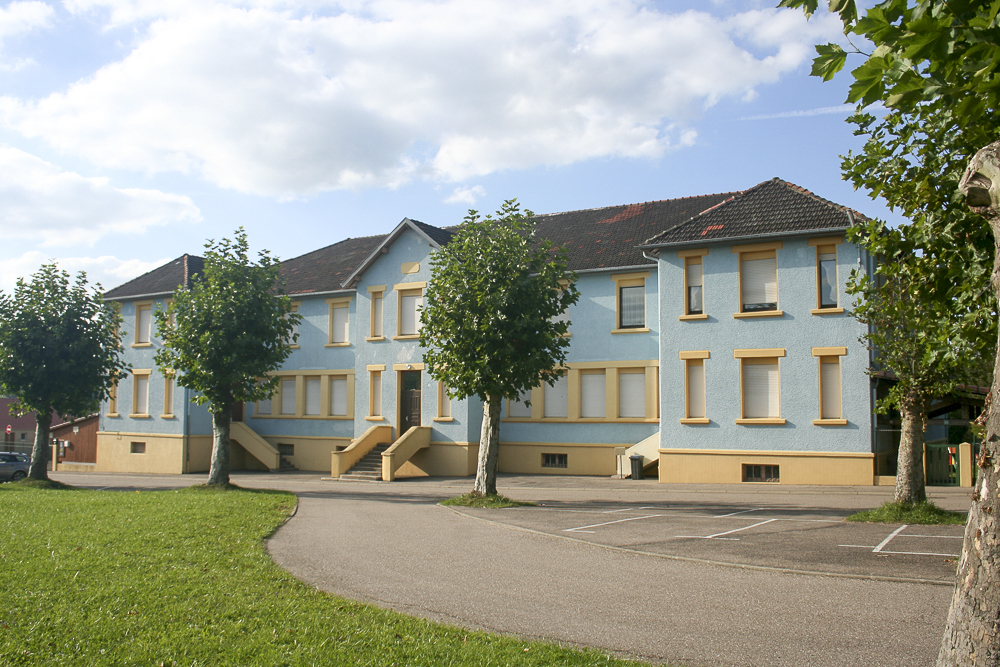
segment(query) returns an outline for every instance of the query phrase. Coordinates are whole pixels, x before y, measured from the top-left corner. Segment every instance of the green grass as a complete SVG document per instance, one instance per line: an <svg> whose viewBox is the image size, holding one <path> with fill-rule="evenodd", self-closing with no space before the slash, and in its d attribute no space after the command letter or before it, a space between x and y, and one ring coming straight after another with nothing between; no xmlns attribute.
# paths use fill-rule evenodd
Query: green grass
<svg viewBox="0 0 1000 667"><path fill-rule="evenodd" d="M0 665L165 666L240 665L292 666L331 665L635 665L605 655L444 626L329 595L303 584L272 563L261 541L283 523L296 504L294 495L282 492L200 488L177 491L130 492L38 489L22 484L0 484Z"/></svg>
<svg viewBox="0 0 1000 667"><path fill-rule="evenodd" d="M489 495L473 492L464 495L444 500L439 504L447 506L456 506L486 508L504 508L524 506L535 506L536 503L516 501L499 494Z"/></svg>
<svg viewBox="0 0 1000 667"><path fill-rule="evenodd" d="M959 512L952 512L941 509L928 500L916 504L888 502L876 509L861 511L846 518L847 521L877 523L894 523L932 525L964 525L967 520L967 514Z"/></svg>

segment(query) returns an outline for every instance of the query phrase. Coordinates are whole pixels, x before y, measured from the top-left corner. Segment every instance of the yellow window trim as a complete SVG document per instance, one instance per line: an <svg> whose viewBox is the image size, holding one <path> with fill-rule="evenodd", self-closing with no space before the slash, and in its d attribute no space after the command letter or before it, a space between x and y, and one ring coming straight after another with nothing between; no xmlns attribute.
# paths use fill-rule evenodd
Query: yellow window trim
<svg viewBox="0 0 1000 667"><path fill-rule="evenodd" d="M642 328L611 329L610 334L624 334L645 333L649 333L651 329L644 327Z"/></svg>
<svg viewBox="0 0 1000 667"><path fill-rule="evenodd" d="M326 299L325 302L330 305L341 304L349 306L351 301L351 297L332 297Z"/></svg>
<svg viewBox="0 0 1000 667"><path fill-rule="evenodd" d="M351 346L351 342L343 342L341 343L330 343L324 344L324 347L328 348L335 347L347 347Z"/></svg>
<svg viewBox="0 0 1000 667"><path fill-rule="evenodd" d="M685 418L679 420L679 424L690 425L707 425L711 423L711 420L707 418Z"/></svg>
<svg viewBox="0 0 1000 667"><path fill-rule="evenodd" d="M704 314L690 315L683 315L678 317L679 321L690 321L707 320L709 316L703 313Z"/></svg>
<svg viewBox="0 0 1000 667"><path fill-rule="evenodd" d="M755 419L736 419L735 423L739 425L782 425L786 424L786 420L782 418L759 418Z"/></svg>
<svg viewBox="0 0 1000 667"><path fill-rule="evenodd" d="M408 364L404 363L393 364L393 371L404 371L411 370L418 371L423 371L425 366L423 362L412 362Z"/></svg>
<svg viewBox="0 0 1000 667"><path fill-rule="evenodd" d="M373 285L367 287L367 291L369 294L377 292L383 292L387 291L387 285Z"/></svg>
<svg viewBox="0 0 1000 667"><path fill-rule="evenodd" d="M750 252L771 251L783 248L783 241L775 241L773 242L764 242L751 244L735 245L731 248L732 253L737 254Z"/></svg>
<svg viewBox="0 0 1000 667"><path fill-rule="evenodd" d="M815 419L812 423L818 426L844 426L848 424L848 421L845 419Z"/></svg>
<svg viewBox="0 0 1000 667"><path fill-rule="evenodd" d="M847 354L847 350L846 346L837 346L833 347L812 347L812 356L816 357L827 356L843 356Z"/></svg>
<svg viewBox="0 0 1000 667"><path fill-rule="evenodd" d="M377 371L386 371L386 364L378 364L376 365L366 365L366 371L370 372Z"/></svg>
<svg viewBox="0 0 1000 667"><path fill-rule="evenodd" d="M418 340L420 336L417 334L409 334L407 335L397 335L392 337L392 340Z"/></svg>
<svg viewBox="0 0 1000 667"><path fill-rule="evenodd" d="M692 249L678 250L677 253L678 258L682 259L688 257L705 256L709 254L709 248L699 248L697 249Z"/></svg>
<svg viewBox="0 0 1000 667"><path fill-rule="evenodd" d="M843 307L838 307L832 308L811 309L810 312L811 315L818 315L841 314L845 312L845 310Z"/></svg>
<svg viewBox="0 0 1000 667"><path fill-rule="evenodd" d="M833 237L822 237L812 238L808 240L808 246L835 245L844 244L844 238L840 236L835 236Z"/></svg>
<svg viewBox="0 0 1000 667"><path fill-rule="evenodd" d="M772 348L768 349L734 349L733 353L734 359L751 358L786 357L786 350L783 348Z"/></svg>
<svg viewBox="0 0 1000 667"><path fill-rule="evenodd" d="M418 282L411 282L395 284L393 286L393 290L397 291L416 290L421 290L427 287L427 281L422 281Z"/></svg>
<svg viewBox="0 0 1000 667"><path fill-rule="evenodd" d="M750 312L734 313L733 316L736 319L769 318L768 317L784 317L784 310L775 310L773 311L758 311Z"/></svg>
<svg viewBox="0 0 1000 667"><path fill-rule="evenodd" d="M612 281L617 282L632 280L638 281L648 279L651 274L649 270L644 272L638 272L618 274L613 274L609 277Z"/></svg>
<svg viewBox="0 0 1000 667"><path fill-rule="evenodd" d="M383 336L377 336L373 337L369 336L370 337L365 337L365 341L368 342L374 342L385 341L387 337Z"/></svg>
<svg viewBox="0 0 1000 667"><path fill-rule="evenodd" d="M701 350L697 351L679 351L679 360L696 359L706 359L710 358L710 351L706 350Z"/></svg>
<svg viewBox="0 0 1000 667"><path fill-rule="evenodd" d="M588 370L595 369L620 368L659 367L659 359L651 359L649 360L604 361L594 362L570 362L566 364L567 369Z"/></svg>

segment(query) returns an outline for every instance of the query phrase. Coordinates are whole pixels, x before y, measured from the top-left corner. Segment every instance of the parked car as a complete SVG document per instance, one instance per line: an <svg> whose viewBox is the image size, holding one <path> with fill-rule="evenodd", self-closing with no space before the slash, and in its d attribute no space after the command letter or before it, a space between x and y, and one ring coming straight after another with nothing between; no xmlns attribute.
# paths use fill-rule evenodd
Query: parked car
<svg viewBox="0 0 1000 667"><path fill-rule="evenodd" d="M0 452L0 481L15 480L24 479L28 474L30 462L30 458L24 454L8 452Z"/></svg>

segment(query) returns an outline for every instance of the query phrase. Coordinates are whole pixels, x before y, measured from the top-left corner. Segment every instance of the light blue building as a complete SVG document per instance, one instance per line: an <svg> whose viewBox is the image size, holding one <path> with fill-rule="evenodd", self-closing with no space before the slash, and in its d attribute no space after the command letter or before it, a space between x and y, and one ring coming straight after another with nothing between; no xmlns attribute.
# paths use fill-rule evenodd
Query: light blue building
<svg viewBox="0 0 1000 667"><path fill-rule="evenodd" d="M642 454L665 481L758 481L856 483L865 464L868 484L872 483L870 384L865 372L869 362L843 292L851 268L869 269L869 259L843 238L852 212L776 179L751 190L537 216L536 234L566 247L582 298L569 311L571 344L564 376L552 387L544 384L503 407L499 468L506 472L613 475L621 468L624 454ZM483 406L477 399L449 400L445 389L426 373L418 340L422 299L430 278L430 255L449 241L453 230L405 219L388 235L349 239L282 263L285 287L302 319L295 348L280 372L280 391L270 400L234 410L232 466L256 469L294 468L388 479L410 475L472 475L475 471ZM192 472L208 470L212 420L151 363L158 342L148 315L201 268L201 258L185 256L108 292L106 298L120 302L127 329L126 354L135 371L120 382L116 399L103 407L98 442L98 470Z"/></svg>

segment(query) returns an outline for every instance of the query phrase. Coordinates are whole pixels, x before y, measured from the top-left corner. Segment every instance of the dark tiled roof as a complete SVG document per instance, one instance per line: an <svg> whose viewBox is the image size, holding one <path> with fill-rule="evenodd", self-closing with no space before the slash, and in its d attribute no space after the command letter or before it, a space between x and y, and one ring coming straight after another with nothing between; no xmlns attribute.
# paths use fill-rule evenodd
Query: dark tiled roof
<svg viewBox="0 0 1000 667"><path fill-rule="evenodd" d="M644 246L655 246L762 236L770 236L812 231L843 231L850 227L849 209L819 197L808 190L775 177L737 195L713 208L705 211L684 222L648 238ZM865 219L863 215L850 211L859 219Z"/></svg>
<svg viewBox="0 0 1000 667"><path fill-rule="evenodd" d="M455 227L445 228L436 227L422 222L410 219L411 222L413 223L440 246L445 245L453 236Z"/></svg>
<svg viewBox="0 0 1000 667"><path fill-rule="evenodd" d="M638 247L644 240L695 216L707 209L733 197L735 193L722 193L651 202L536 216L536 235L566 247L569 252L569 268L573 271L654 264L646 258Z"/></svg>
<svg viewBox="0 0 1000 667"><path fill-rule="evenodd" d="M105 293L105 300L115 300L173 293L179 286L191 287L191 277L203 270L204 262L203 257L186 254L178 258L119 286Z"/></svg>
<svg viewBox="0 0 1000 667"><path fill-rule="evenodd" d="M8 425L14 430L19 431L29 430L33 431L36 427L36 413L32 411L18 417L15 417L10 414L10 407L18 399L10 397L0 397L0 433L2 433ZM54 412L52 414L52 425L65 421Z"/></svg>
<svg viewBox="0 0 1000 667"><path fill-rule="evenodd" d="M281 266L281 275L285 282L284 287L286 293L290 295L335 291L343 289L342 283L375 249L386 238L386 234L366 237L348 239L283 262Z"/></svg>

